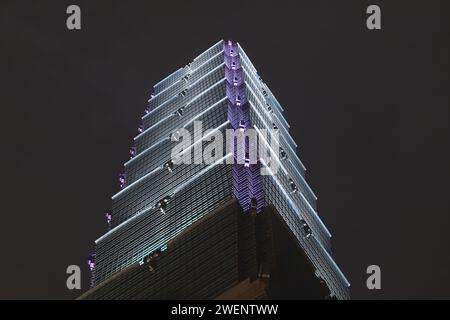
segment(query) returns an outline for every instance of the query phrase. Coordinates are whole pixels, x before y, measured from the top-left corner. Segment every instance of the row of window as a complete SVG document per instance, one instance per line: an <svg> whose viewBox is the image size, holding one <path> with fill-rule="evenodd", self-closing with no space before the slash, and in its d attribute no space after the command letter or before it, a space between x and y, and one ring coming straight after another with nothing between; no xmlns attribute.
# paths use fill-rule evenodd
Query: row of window
<svg viewBox="0 0 450 320"><path fill-rule="evenodd" d="M164 113L168 116L175 114L177 110L186 106L183 112L187 113L193 106L197 110L201 110L201 108L206 108L219 100L225 96L225 91L223 86L219 85L220 81L224 76L219 72L214 72L202 81L202 83L188 90L185 97L176 99L168 105L164 107ZM161 137L161 132L166 126L171 126L173 130L176 119L171 118L167 121L159 122L160 124L152 129L145 132L135 140L138 152L141 152L154 143L158 141L158 137ZM199 96L192 103L187 106L186 105L192 99L196 97ZM197 96L208 89L210 89L205 95ZM176 123L183 123L182 118L181 121L177 121ZM216 86L212 88L215 84Z"/></svg>
<svg viewBox="0 0 450 320"><path fill-rule="evenodd" d="M184 91L188 85L188 81L192 86L198 80L205 75L223 63L223 56L218 55L198 67L197 69L189 68L183 71L181 75L179 75L178 81L165 89L165 91L161 92L156 96L151 99L148 104L150 110L154 109L161 105L169 99L178 93Z"/></svg>
<svg viewBox="0 0 450 320"><path fill-rule="evenodd" d="M218 165L194 181L189 186L178 193L169 201L164 215L157 210L151 210L146 214L134 220L123 227L124 230L118 230L97 244L97 268L96 273L97 281L105 278L107 274L111 274L130 264L138 262L147 254L165 244L185 227L195 220L219 206L231 197L231 182L230 166Z"/></svg>
<svg viewBox="0 0 450 320"><path fill-rule="evenodd" d="M307 255L320 274L326 281L328 286L331 287L334 293L342 297L347 296L348 292L345 280L340 276L339 271L330 260L329 255L326 254L317 241L316 236L312 237L312 232L309 226L304 219L300 218L297 212L294 212L288 201L281 193L271 176L264 176L264 189L267 203L272 203L288 225L291 230L297 238L304 251Z"/></svg>

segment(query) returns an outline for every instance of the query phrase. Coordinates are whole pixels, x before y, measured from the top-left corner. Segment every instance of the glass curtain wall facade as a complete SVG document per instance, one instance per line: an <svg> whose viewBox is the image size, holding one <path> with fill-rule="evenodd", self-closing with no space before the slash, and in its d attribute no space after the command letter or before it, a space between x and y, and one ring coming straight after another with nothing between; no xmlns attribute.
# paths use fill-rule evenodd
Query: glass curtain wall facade
<svg viewBox="0 0 450 320"><path fill-rule="evenodd" d="M131 159L124 164L124 171L119 177L121 190L112 197L112 207L108 218L109 230L95 241L95 262L91 257L92 285L97 286L118 272L133 265L141 263L155 252L165 252L168 243L197 221L235 198L244 214L252 209L259 213L270 204L276 209L314 267L316 276L325 282L334 298L349 299L349 284L331 256L330 233L319 217L316 207L316 197L305 180L305 168L295 152L297 146L289 134L289 126L282 114L284 110L273 94L260 77L239 43L228 41L219 41L184 67L177 70L155 85L130 152ZM171 160L171 152L177 141L172 141L182 127L195 136L188 151L200 154L208 142L198 131L210 129L221 131L225 137L225 129L254 129L259 133L263 129L277 129L279 133L279 169L276 174L260 175L260 169L266 165L262 158L255 164L226 164L225 160L239 156L234 152L225 152L220 160L212 164L174 164ZM269 134L265 137L268 147L274 137ZM203 128L194 127L194 121L202 121Z"/></svg>

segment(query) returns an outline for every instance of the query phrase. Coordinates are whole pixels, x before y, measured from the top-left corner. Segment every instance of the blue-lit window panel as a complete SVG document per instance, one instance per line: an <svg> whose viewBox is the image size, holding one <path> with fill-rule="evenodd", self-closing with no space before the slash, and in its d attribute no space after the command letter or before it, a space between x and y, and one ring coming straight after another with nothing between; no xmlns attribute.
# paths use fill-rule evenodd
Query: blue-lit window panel
<svg viewBox="0 0 450 320"><path fill-rule="evenodd" d="M188 226L232 198L231 166L223 164L212 167L207 171L193 180L185 187L177 193L169 203L163 215L158 209L150 210L123 224L108 234L97 242L96 283L99 283L114 273L134 263L140 262L145 256L164 245Z"/></svg>
<svg viewBox="0 0 450 320"><path fill-rule="evenodd" d="M189 297L193 299L212 299L229 287L239 281L238 250L239 222L238 217L239 213L237 205L228 205L226 208L214 213L200 224L190 229L190 233L181 235L168 245L168 251L162 252L156 263L156 272L149 272L146 265L139 266L135 264L110 281L106 289L101 287L89 295L89 299L158 299L184 297Z"/></svg>
<svg viewBox="0 0 450 320"><path fill-rule="evenodd" d="M260 112L264 117L267 122L271 124L275 124L284 134L292 149L295 151L296 145L291 143L293 141L288 132L288 128L289 129L281 119L285 119L282 116L278 117L273 108L269 105L268 99L263 97L260 93L257 88L254 84L252 80L248 77L248 73L244 70L244 80L246 84L247 96L252 95L252 101L254 105Z"/></svg>
<svg viewBox="0 0 450 320"><path fill-rule="evenodd" d="M282 187L296 206L300 212L298 212L304 219L309 225L316 235L317 238L323 245L327 250L331 250L330 234L320 219L317 213L313 207L308 205L300 189L298 192L293 193L290 188L289 177L280 171L276 174L277 180L281 183Z"/></svg>
<svg viewBox="0 0 450 320"><path fill-rule="evenodd" d="M274 112L273 114L275 118L278 121L275 121L279 127L287 133L289 129L289 125L286 120L282 115L282 111L280 109L281 107L277 108L276 106L280 106L278 102L269 89L262 81L259 81L261 86L262 86L260 90L260 91L263 90L267 92L267 94L264 99L265 104L270 106ZM286 134L286 139L293 150L295 150L297 146L296 142L293 139L290 134Z"/></svg>
<svg viewBox="0 0 450 320"><path fill-rule="evenodd" d="M269 93L269 95L270 96L266 97L266 102L269 104L277 118L279 119L282 124L282 125L287 131L290 127L289 124L286 119L283 115L282 111L280 111L279 105L278 101L276 99L268 89Z"/></svg>
<svg viewBox="0 0 450 320"><path fill-rule="evenodd" d="M150 113L144 116L143 119L144 130L153 126L184 105L188 104L198 95L208 88L207 84L211 84L211 79L217 78L218 73L220 76L217 80L224 78L223 61L217 65L212 65L210 71L209 69L197 79L189 84L187 91L184 92L185 96L180 95L186 88L179 91L177 95L175 95L166 101Z"/></svg>
<svg viewBox="0 0 450 320"><path fill-rule="evenodd" d="M291 149L285 139L286 133L279 132L279 145L284 151L286 155L288 162L292 163L294 168L303 179L305 173L303 165L299 161L295 151ZM264 117L262 112L257 110L254 106L253 101L253 96L251 93L249 96L249 102L251 107L250 110L250 118L254 126L255 126L259 129L264 129L269 130L273 128L270 122L264 121ZM311 196L311 200L315 200L315 196L310 189ZM270 142L271 135L268 135L269 141Z"/></svg>
<svg viewBox="0 0 450 320"><path fill-rule="evenodd" d="M197 174L207 166L205 165L187 165L181 164L179 165L174 165L172 173L167 170L161 170L150 176L145 180L141 182L125 193L113 199L112 214L112 220L111 224L113 227L119 224L141 211L154 206L160 200L166 195L171 193L179 186ZM201 157L202 148L192 148L193 157L197 151ZM205 146L206 142L199 146Z"/></svg>
<svg viewBox="0 0 450 320"><path fill-rule="evenodd" d="M219 53L223 51L223 40L222 40L218 42L213 46L195 58L190 65L192 69L197 67L197 66L202 64L209 59Z"/></svg>
<svg viewBox="0 0 450 320"><path fill-rule="evenodd" d="M125 171L128 183L132 183L139 179L159 166L162 166L171 159L171 151L179 142L170 140L169 138L164 138L148 149L129 161L125 165ZM209 129L217 128L227 121L226 102L225 100L209 111L199 116L196 120L202 121L202 128L195 128L198 129L203 129L204 132ZM194 126L192 122L184 128L189 131L191 135L192 142L194 142L194 133L196 138L198 134L200 137L203 132L194 132Z"/></svg>
<svg viewBox="0 0 450 320"><path fill-rule="evenodd" d="M286 131L280 130L280 144L287 154L290 161L294 163L296 168L303 177L305 173L305 168L303 164L297 155L296 150L292 148L291 144L288 143L287 138L291 135ZM259 122L262 126L261 128L271 129L273 128L271 119L268 117L267 113L261 108L261 104L259 102L255 97L255 96L250 89L248 92L248 99L251 106L251 112L253 115L253 119L255 116L253 113L257 114L260 119ZM259 108L256 106L260 106Z"/></svg>
<svg viewBox="0 0 450 320"><path fill-rule="evenodd" d="M169 105L170 111L171 111L168 116L152 126L135 138L135 145L138 154L150 147L161 139L167 137L174 131L182 127L184 122L185 124L194 117L194 110L199 113L225 98L225 90L224 81L221 77L221 73L217 72L216 74L212 74L209 78L205 79L203 86L199 86L188 91L191 92L195 100L186 105L186 103L190 101L182 98L181 97L179 102ZM179 116L175 113L180 107L184 107L183 112L183 116ZM205 94L201 95L199 94L207 90L209 91Z"/></svg>
<svg viewBox="0 0 450 320"><path fill-rule="evenodd" d="M181 164L176 166L172 172L162 169L154 174L148 176L134 185L130 189L114 198L112 202L112 220L111 225L115 226L134 215L140 211L153 206L166 195L171 193L176 187L202 170L206 165L202 164L194 165L187 165Z"/></svg>
<svg viewBox="0 0 450 320"><path fill-rule="evenodd" d="M148 101L148 107L149 105L151 111L164 103L171 98L175 96L181 92L186 86L186 82L182 81L182 77L180 77L180 79L164 90L153 97ZM184 76L187 73L185 72L186 71L182 72L181 76ZM145 130L145 126L144 124L144 128Z"/></svg>
<svg viewBox="0 0 450 320"><path fill-rule="evenodd" d="M258 74L256 69L253 65L242 47L241 47L238 42L239 57L240 56L241 63L246 63L252 71L256 74Z"/></svg>
<svg viewBox="0 0 450 320"><path fill-rule="evenodd" d="M173 172L162 169L154 174L148 176L134 185L123 193L112 199L112 217L111 226L113 227L119 224L141 211L152 207L165 196L171 193L178 185L203 169L205 165L178 165Z"/></svg>
<svg viewBox="0 0 450 320"><path fill-rule="evenodd" d="M298 172L294 170L290 163L284 160L280 159L278 170L276 176L281 185L280 185L289 196L289 198L293 201L300 211L300 212L305 219L311 226L317 234L319 238L327 249L330 249L330 236L329 232L318 216L315 206L315 199L307 198L313 196L311 190L302 177ZM298 189L298 192L292 192L289 179L292 179ZM257 128L258 124L257 120L253 123Z"/></svg>
<svg viewBox="0 0 450 320"><path fill-rule="evenodd" d="M275 207L296 237L304 251L330 289L338 298L345 299L349 299L349 284L339 269L321 244L317 240L314 234L307 238L305 232L302 228L299 215L293 209L285 195L283 195L272 176L263 176L263 180L265 192L266 202L271 204Z"/></svg>
<svg viewBox="0 0 450 320"><path fill-rule="evenodd" d="M154 94L157 94L164 90L168 87L172 85L176 82L177 82L183 72L183 68L180 68L175 71L163 79L155 85L153 90Z"/></svg>
<svg viewBox="0 0 450 320"><path fill-rule="evenodd" d="M137 181L133 183L113 197L112 214L112 226L117 225L137 212L147 207L155 204L159 197L163 197L163 194L170 191L178 184L187 179L188 175L193 175L202 169L202 165L175 165L172 172L162 168L163 164L170 159L171 150L166 149L162 151L159 146L148 158L149 163L144 162L141 167L141 170L148 170L153 171L159 167L160 170L142 177ZM226 112L224 112L226 105L225 101L218 107L205 114L200 118L207 127L209 124L211 129L216 128L226 122ZM199 150L201 159L203 147L210 142L201 141L201 148L191 148L192 160L194 156L194 150ZM192 132L192 137L194 137L193 123L186 127L188 131ZM165 157L158 165L155 161L161 158L161 152L165 152ZM222 146L226 147L226 140ZM227 127L222 127L223 131Z"/></svg>
<svg viewBox="0 0 450 320"><path fill-rule="evenodd" d="M300 188L297 192L293 193L291 190L288 176L279 171L276 176L281 185L283 189L293 202L296 206L300 212L298 212L307 222L315 233L317 237L323 244L326 249L329 250L331 249L330 237L331 239L330 233L321 220L316 211L312 206L308 204L306 199Z"/></svg>
<svg viewBox="0 0 450 320"><path fill-rule="evenodd" d="M278 122L281 128L288 132L289 128L289 125L286 120L283 116L278 116L282 113L276 108L274 110L274 114L277 118L279 122ZM278 102L271 92L266 86L265 89L266 91L267 89L268 95L266 98L266 103L271 104L269 105L273 108L276 104L277 106ZM287 140L292 148L293 149L295 150L297 146L296 142L294 140L290 134L287 135Z"/></svg>
<svg viewBox="0 0 450 320"><path fill-rule="evenodd" d="M176 83L187 73L190 68L196 68L203 63L208 60L222 49L223 45L222 46L223 41L222 40L217 43L194 59L194 61L184 68L180 68L175 71L154 85L153 92L155 96L168 88L172 86Z"/></svg>
<svg viewBox="0 0 450 320"><path fill-rule="evenodd" d="M280 133L279 140L279 147L283 149L286 154L286 159L279 158L281 165L288 171L289 175L300 188L304 195L307 199L313 208L316 209L316 197L312 190L306 182L304 176L304 171L296 165L292 161L295 157L291 149L289 149L285 139L285 134ZM262 118L260 117L261 113L256 111L253 107L250 110L250 116L252 123L256 128L261 129L271 129L268 124L263 122ZM271 135L267 135L267 141L270 147L272 139ZM273 151L279 154L279 150L275 150ZM250 97L250 104L253 105Z"/></svg>
<svg viewBox="0 0 450 320"><path fill-rule="evenodd" d="M202 64L195 68L192 68L191 76L189 77L188 84L191 85L203 77L216 68L224 63L223 56L223 54L224 53L220 52L215 55L211 57Z"/></svg>
<svg viewBox="0 0 450 320"><path fill-rule="evenodd" d="M183 260L174 258L166 261L159 259L157 268L164 274L153 280L151 286L147 286L145 291L155 291L158 280L161 292L172 292L176 290L182 298L188 296L192 299L203 298L208 297L213 299L216 290L221 286L225 288L238 280L237 237L237 220L226 224L221 224L221 229L216 228L213 236L210 230L216 226L208 224L203 227L203 232L199 233L194 239L190 238L184 243L182 238L179 244L171 248L171 257L185 255L189 255L189 257ZM204 262L207 260L217 256L220 251L220 263ZM186 265L186 259L200 262L192 265ZM189 292L190 288L198 286L197 292ZM228 212L228 218L233 218L236 213ZM205 284L205 277L210 274L210 280ZM202 283L196 283L201 277L203 279ZM222 277L217 277L218 273ZM146 296L138 296L143 298Z"/></svg>
<svg viewBox="0 0 450 320"><path fill-rule="evenodd" d="M184 70L181 74L178 81L174 83L158 94L151 99L148 104L151 110L152 110L160 106L165 107L164 104L170 99L177 95L185 89L195 85L196 82L201 80L201 78L205 76L210 72L218 67L223 64L223 54L220 52L195 68L184 68ZM144 117L144 128L149 128L152 124L153 114L149 114Z"/></svg>
<svg viewBox="0 0 450 320"><path fill-rule="evenodd" d="M219 79L207 94L198 96L195 100L183 107L177 109L159 122L145 131L140 135L136 137L135 142L138 151L144 150L156 142L178 129L182 127L182 122L187 123L196 117L196 115L200 114L217 103L221 100L225 99L224 94L224 90ZM213 81L217 79L210 79Z"/></svg>
<svg viewBox="0 0 450 320"><path fill-rule="evenodd" d="M245 64L242 64L243 75L243 79L246 83L246 86L250 86L253 92L258 100L264 103L265 102L265 98L263 94L262 95L261 87L259 83L259 81L248 69Z"/></svg>
<svg viewBox="0 0 450 320"><path fill-rule="evenodd" d="M283 109L271 91L261 80L256 69L251 62L242 47L238 43L239 52L241 57L241 61L243 68L247 70L252 76L252 82L262 84L268 92L268 97L266 97L266 100L274 110L275 113L280 120L286 128L289 128L288 122L286 120L282 115Z"/></svg>
<svg viewBox="0 0 450 320"><path fill-rule="evenodd" d="M207 114L213 111L219 110L221 113L226 114L226 99L220 89L221 88L217 88L216 92L210 95L206 95L197 100L196 103L191 104L183 109L183 115L179 116L175 114L171 116L168 120L163 122L146 132L146 135L141 137L134 142L138 150L144 151L160 140L171 136L171 134L184 127L188 124L195 121L199 121Z"/></svg>
<svg viewBox="0 0 450 320"><path fill-rule="evenodd" d="M246 80L246 84L247 96L252 105L252 108L256 108L256 110L264 122L266 128L273 128L273 124L280 130L280 134L284 140L288 143L289 148L294 155L293 159L299 166L299 171L303 176L305 169L303 165L296 155L296 146L291 143L292 139L289 134L287 128L283 126L281 121L274 114L270 112L266 103L265 98L258 94L257 89L250 80L247 76L247 72L244 72L244 79Z"/></svg>
<svg viewBox="0 0 450 320"><path fill-rule="evenodd" d="M159 239L158 237L166 235L170 233L175 237L174 228L179 228L169 221L159 219L162 217L165 219L169 217L169 208L165 215L160 215L159 211L153 212L152 216L145 221L151 218L156 218L151 224L157 224L147 229L150 230L144 234L146 235L141 234L136 238L137 232L141 232L143 230L131 230L132 234L128 231L123 235L126 236L125 242L121 242L120 246L126 245L125 247L133 248L130 250L125 250L120 253L127 255L124 257L120 257L120 255L114 259L122 263L126 264L130 262L138 262L147 254L140 255L140 258L136 259L131 255L139 253L139 248L135 247L142 241L146 242L150 236L151 239ZM172 218L176 220L178 226L183 226L190 221L185 219L188 217L193 221L197 220L195 214L199 212L196 207L189 207L190 211L185 211L186 217L181 217L179 213L183 211L184 206L177 208ZM149 248L148 252L151 252L161 246L158 244ZM118 253L114 248L114 252L104 252L108 255ZM140 221L139 227L143 226L147 222ZM99 263L101 268L102 262L100 258ZM163 241L168 241L168 238L164 238ZM100 250L100 256L104 256ZM199 209L206 206L199 206ZM208 208L210 204L206 203ZM127 228L132 224L126 226Z"/></svg>
<svg viewBox="0 0 450 320"><path fill-rule="evenodd" d="M220 66L210 74L197 83L186 93L186 97L178 97L166 105L163 110L156 115L148 115L152 118L162 116L159 120L149 127L135 138L136 141L148 136L152 132L160 130L161 126L165 126L170 125L174 118L181 115L186 122L190 120L186 115L186 111L192 110L192 107L205 102L205 97L209 99L213 93L218 97L223 97L223 94L217 95L217 92L221 91L220 87L223 86L223 80L221 77L221 72L218 68L222 69L224 67ZM207 104L202 107L207 108Z"/></svg>
<svg viewBox="0 0 450 320"><path fill-rule="evenodd" d="M170 159L171 152L172 148L179 142L173 141L168 138L163 139L156 143L145 151L141 153L137 156L125 163L125 171L127 179L128 184L133 183L155 169L156 167L160 166Z"/></svg>
<svg viewBox="0 0 450 320"><path fill-rule="evenodd" d="M263 121L266 123L267 128L272 128L272 124L278 122L269 111L267 107L268 106L263 105L262 101L258 99L254 93L255 92L251 85L248 85L246 81L246 92L248 100L252 103L252 107L257 109L258 112ZM245 80L245 75L244 78Z"/></svg>
<svg viewBox="0 0 450 320"><path fill-rule="evenodd" d="M254 83L265 88L269 94L268 96L273 98L271 99L273 99L275 103L273 106L278 112L279 115L281 115L283 111L283 109L274 96L270 90L262 81L256 69L252 63L249 59L245 52L239 44L238 43L239 53L239 54L241 58L241 63L242 65L251 76ZM282 122L283 120L287 125L286 119L283 118Z"/></svg>
<svg viewBox="0 0 450 320"><path fill-rule="evenodd" d="M263 110L266 114L271 115L267 117L271 122L276 124L278 128L284 132L287 141L292 149L295 150L297 146L295 142L289 134L288 132L289 126L286 121L277 108L274 108L273 98L269 94L266 96L262 95L263 86L266 93L268 90L265 86L260 80L255 77L255 75L248 71L248 70L244 63L243 67L244 73L244 80L246 84L246 89L255 96L253 98L254 105ZM270 106L271 112L268 111Z"/></svg>

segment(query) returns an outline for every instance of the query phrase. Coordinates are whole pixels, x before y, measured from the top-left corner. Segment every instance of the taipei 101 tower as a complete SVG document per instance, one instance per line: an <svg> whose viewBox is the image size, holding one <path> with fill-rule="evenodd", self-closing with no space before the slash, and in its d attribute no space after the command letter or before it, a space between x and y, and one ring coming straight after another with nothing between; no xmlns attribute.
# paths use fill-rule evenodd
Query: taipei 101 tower
<svg viewBox="0 0 450 320"><path fill-rule="evenodd" d="M305 180L305 168L297 154L297 146L289 133L289 124L283 116L283 108L262 79L239 43L231 41L219 41L188 64L172 73L155 85L130 151L130 158L119 177L121 190L113 196L111 209L107 216L109 229L95 241L95 253L89 258L89 266L92 273L91 288L78 299L350 299L349 283L331 256L331 234L320 218L316 206L316 196ZM261 169L271 170L263 159L243 163L236 161L237 152L225 153L219 160L212 163L175 163L171 152L180 141L174 139L182 129L192 133L194 138L183 151L193 153L209 144L212 137L196 132L199 121L209 133L220 132L224 138L228 129L245 132L252 129L257 133L259 142L276 154L277 171L262 175ZM262 135L262 131L275 132L278 140L276 150L270 147L276 135Z"/></svg>

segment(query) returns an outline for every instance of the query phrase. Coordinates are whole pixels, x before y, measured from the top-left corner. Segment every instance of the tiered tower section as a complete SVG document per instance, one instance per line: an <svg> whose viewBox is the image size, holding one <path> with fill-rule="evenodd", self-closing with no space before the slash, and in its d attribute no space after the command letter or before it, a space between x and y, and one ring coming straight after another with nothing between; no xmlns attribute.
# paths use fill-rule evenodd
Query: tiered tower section
<svg viewBox="0 0 450 320"><path fill-rule="evenodd" d="M260 212L271 203L285 222L315 269L316 275L325 282L333 297L340 299L349 299L349 283L330 255L330 233L319 217L316 208L316 197L305 180L305 168L296 154L296 145L288 132L289 126L282 114L283 109L275 97L258 75L256 70L239 44L231 41L220 41L200 55L183 68L179 69L155 85L136 137L130 151L131 159L125 163L124 173L120 175L121 190L112 197L112 209L108 219L110 230L96 241L94 285L98 285L116 273L132 265L141 263L155 252L163 252L169 242L201 218L233 199L237 199L243 215L252 210ZM211 164L174 164L171 160L171 151L178 142L171 139L181 129L187 129L195 137L185 152L192 152L192 157L199 156L208 140L199 130L213 129L221 132L224 138L226 129L245 130L253 127L259 134L264 129L277 129L279 133L279 150L270 150L278 155L279 169L276 174L260 175L260 169L267 165L262 158L253 164L237 163L236 159L241 156L246 157L253 145L247 145L240 156L237 152L225 152L218 162ZM273 137L269 134L263 138L269 151ZM193 124L197 121L202 121L202 129ZM226 164L231 159L232 164Z"/></svg>

